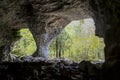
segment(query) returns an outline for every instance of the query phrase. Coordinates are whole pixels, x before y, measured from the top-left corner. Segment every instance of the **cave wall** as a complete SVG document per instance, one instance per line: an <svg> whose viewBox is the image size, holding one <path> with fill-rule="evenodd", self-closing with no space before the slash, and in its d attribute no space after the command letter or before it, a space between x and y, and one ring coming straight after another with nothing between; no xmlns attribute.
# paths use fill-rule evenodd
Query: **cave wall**
<svg viewBox="0 0 120 80"><path fill-rule="evenodd" d="M43 61L39 59L36 61L40 61L38 62L20 62L22 63L15 62L11 63L7 62L0 63L0 79L3 80L101 80L96 76L98 75L97 72L99 72L99 69L94 65L89 62L86 62L84 61L80 63L71 62L66 60L51 60L47 61L45 60ZM91 66L90 68L87 66ZM83 66L78 66L81 65Z"/></svg>
<svg viewBox="0 0 120 80"><path fill-rule="evenodd" d="M32 55L35 56L41 56L45 58L48 58L48 48L53 38L57 36L67 24L73 20L78 20L88 18L93 18L95 22L96 28L96 35L100 37L103 37L105 41L105 56L106 60L113 59L119 59L119 47L120 49L119 42L120 41L119 36L120 32L119 31L120 13L119 9L120 9L119 3L120 5L120 1L116 0L56 0L58 1L54 0L1 0L0 3L0 21L8 25L6 26L8 27L3 28L1 32L0 33L2 37L1 38L0 42L4 43L4 46L6 46L8 41L9 42L12 43L12 41L14 42L10 36L12 35L11 33L12 29L18 29L26 27L28 27L32 33L36 42L37 46L37 51ZM6 35L4 39L3 35ZM4 32L7 28L8 30ZM7 37L10 37L8 40ZM2 24L0 27L2 28Z"/></svg>
<svg viewBox="0 0 120 80"><path fill-rule="evenodd" d="M119 47L120 39L119 37L120 33L120 27L119 29L120 21L120 10L119 12L120 7L119 4L120 6L120 1L116 0L105 0L107 1L101 0L100 1L98 0L96 1L96 5L97 5L99 6L95 9L94 9L95 16L95 20L94 18L96 24L96 33L97 33L97 31L101 33L99 34L96 34L97 35L101 37L102 36L104 38L105 46L105 57L106 61L109 60L119 60L120 58L120 53L119 55L120 51L119 52L120 48L120 45ZM95 8L95 5L91 5L94 7ZM101 34L102 32L102 35L100 35Z"/></svg>

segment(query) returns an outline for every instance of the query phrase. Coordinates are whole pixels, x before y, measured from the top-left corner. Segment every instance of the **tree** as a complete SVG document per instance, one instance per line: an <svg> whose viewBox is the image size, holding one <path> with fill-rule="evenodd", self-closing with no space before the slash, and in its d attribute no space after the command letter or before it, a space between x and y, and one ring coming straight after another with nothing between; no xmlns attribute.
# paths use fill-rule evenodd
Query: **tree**
<svg viewBox="0 0 120 80"><path fill-rule="evenodd" d="M20 33L22 37L20 40L16 42L14 47L12 51L12 54L15 54L21 57L23 56L32 55L36 49L36 45L32 35L30 31L28 30L30 29L22 29L21 28Z"/></svg>
<svg viewBox="0 0 120 80"><path fill-rule="evenodd" d="M104 50L103 52L104 45L103 42L101 42L99 38L95 36L95 31L94 33L95 29L94 31L95 28L90 26L82 27L82 24L84 24L84 21L80 21L80 22L75 23L71 25L66 26L66 27L59 36L57 36L53 42L52 42L50 46L50 50L50 54L56 54L57 59L58 58L61 58L62 55L62 58L68 58L75 61L87 60L91 60L92 61L100 59L104 59L103 56L104 56L103 54ZM56 56L52 56L52 58L54 57ZM55 52L53 53L51 53L51 52Z"/></svg>

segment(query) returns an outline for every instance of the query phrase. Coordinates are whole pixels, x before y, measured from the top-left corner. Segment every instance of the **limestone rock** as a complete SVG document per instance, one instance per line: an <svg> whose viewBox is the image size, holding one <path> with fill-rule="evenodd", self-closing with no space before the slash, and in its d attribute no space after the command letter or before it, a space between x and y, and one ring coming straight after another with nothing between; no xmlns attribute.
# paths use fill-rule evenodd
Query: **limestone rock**
<svg viewBox="0 0 120 80"><path fill-rule="evenodd" d="M89 75L87 72L81 71L79 69L78 63L70 63L70 65L67 61L67 65L65 61L64 63L63 60L60 60L60 61L56 63L56 61L51 62L47 61L44 60L43 62L42 60L38 62L15 62L9 63L11 62L6 62L0 63L0 79L5 80L9 80L7 79L14 80L22 80L20 79L25 80L95 80L95 77Z"/></svg>

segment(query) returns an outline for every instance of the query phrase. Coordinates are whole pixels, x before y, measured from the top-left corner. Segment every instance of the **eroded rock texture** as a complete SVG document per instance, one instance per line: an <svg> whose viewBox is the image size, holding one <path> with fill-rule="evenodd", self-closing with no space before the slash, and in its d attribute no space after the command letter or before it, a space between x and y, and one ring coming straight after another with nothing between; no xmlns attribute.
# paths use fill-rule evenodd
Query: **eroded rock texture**
<svg viewBox="0 0 120 80"><path fill-rule="evenodd" d="M103 34L105 45L105 56L106 60L115 60L115 59L119 60L120 58L120 53L119 55L120 51L119 52L120 48L120 45L119 47L120 41L120 37L119 39L120 31L120 27L119 29L120 21L120 10L119 12L120 6L119 7L120 1L116 0L105 0L107 1L101 0L97 0L96 2L94 1L96 4L97 5L92 5L94 10L95 15L95 19L94 19L96 23L96 28L97 26L96 31L97 31ZM98 5L98 7L96 7L94 6ZM100 35L99 33L98 35Z"/></svg>
<svg viewBox="0 0 120 80"><path fill-rule="evenodd" d="M37 46L37 51L32 55L35 56L41 56L45 58L49 57L48 56L48 48L53 38L57 36L68 23L73 20L78 20L88 18L93 18L95 22L96 28L96 35L101 36L99 37L104 37L105 41L105 46L106 44L105 50L105 54L106 60L113 59L119 59L120 53L119 55L119 51L120 45L119 47L120 40L119 36L120 32L119 26L120 22L120 10L119 12L120 7L120 5L119 7L120 1L118 0L0 0L0 31L0 43L1 45L0 45L2 49L1 54L3 54L7 52L8 55L10 51L9 48L6 49L7 46L10 47L11 43L14 43L14 40L12 40L12 35L11 33L12 29L19 29L28 27L32 33L36 42ZM5 47L5 51L4 49Z"/></svg>
<svg viewBox="0 0 120 80"><path fill-rule="evenodd" d="M17 62L10 63L8 62L0 63L0 79L3 80L99 80L98 75L99 75L98 72L100 72L100 69L99 69L94 65L89 62L84 61L81 63L69 62L71 61L57 59L55 60L46 60L42 61L41 59L38 59L38 62L21 62L17 63ZM82 66L79 66L80 65Z"/></svg>
<svg viewBox="0 0 120 80"><path fill-rule="evenodd" d="M6 21L4 23L7 21L7 23L11 29L17 29L25 27L28 27L32 33L36 42L37 46L38 49L37 49L36 53L33 54L33 56L41 56L47 58L48 56L48 48L53 38L57 36L68 23L73 20L77 20L86 18L91 17L92 13L90 10L90 8L89 1L79 0L81 1L75 0L67 0L69 1L63 0L56 0L58 1L50 0L23 0L17 1L2 0L1 3L1 17L2 15L1 21L2 19L2 22L4 18L8 19L3 21Z"/></svg>
<svg viewBox="0 0 120 80"><path fill-rule="evenodd" d="M40 56L46 58L48 57L48 48L51 42L64 28L67 24L73 20L78 20L88 18L93 18L95 22L96 28L96 35L104 38L105 46L105 55L106 61L103 65L102 70L96 72L96 68L88 62L83 66L80 65L79 67L75 64L77 67L74 66L74 64L70 64L70 66L62 66L65 64L57 62L56 65L50 65L53 63L47 63L43 61L42 62L32 63L0 63L0 80L42 80L40 79L47 80L62 80L60 79L65 80L63 79L70 80L99 80L99 79L104 80L120 80L119 77L120 72L119 68L120 52L120 36L119 38L120 32L120 1L118 0L0 0L0 61L8 61L10 52L15 41L16 41L20 38L18 30L22 28L29 28L32 33L37 45L37 51L32 55L35 56ZM99 74L97 75L93 75L97 73ZM79 71L82 69L84 71ZM85 66L89 66L89 68L87 67ZM83 63L80 64L84 64L84 61ZM98 79L95 76L97 76ZM46 65L44 66L41 65ZM55 66L53 67L50 66ZM79 68L80 70L77 69ZM95 69L93 70L90 69Z"/></svg>

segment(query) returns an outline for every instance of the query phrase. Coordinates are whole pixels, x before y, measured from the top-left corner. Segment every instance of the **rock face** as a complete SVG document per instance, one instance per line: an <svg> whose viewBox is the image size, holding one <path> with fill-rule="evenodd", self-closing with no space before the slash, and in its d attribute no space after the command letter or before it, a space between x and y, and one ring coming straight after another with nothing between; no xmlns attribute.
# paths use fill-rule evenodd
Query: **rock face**
<svg viewBox="0 0 120 80"><path fill-rule="evenodd" d="M101 72L101 74L102 72L101 77L102 75L101 80L120 80L120 75L119 77L120 71L120 67L119 69L120 65L120 61L116 60L112 61L107 61L103 64Z"/></svg>
<svg viewBox="0 0 120 80"><path fill-rule="evenodd" d="M90 8L89 1L85 1L79 0L81 1L75 0L67 0L69 1L63 0L56 0L58 1L50 0L25 0L15 1L3 0L5 1L1 1L2 4L0 4L1 8L1 19L0 19L3 23L7 23L8 27L5 28L9 29L9 33L5 33L5 34L9 34L12 29L19 29L24 27L28 27L32 33L36 42L37 46L37 51L32 55L35 56L41 56L45 58L49 57L48 56L48 48L53 38L57 36L62 30L70 21L75 20L87 18L92 16L92 12L88 9ZM8 38L7 41L3 43L5 43L6 46L8 41L9 42L10 42ZM12 35L7 35L8 37ZM3 30L5 29L0 29Z"/></svg>
<svg viewBox="0 0 120 80"><path fill-rule="evenodd" d="M119 57L120 57L119 51L120 47L119 42L120 44L120 37L119 39L120 31L119 25L120 23L120 10L119 12L120 6L120 1L118 0L0 0L0 55L1 53L0 57L8 56L9 52L10 54L10 49L11 43L14 43L14 41L11 33L13 29L29 28L33 35L37 45L37 51L32 55L35 56L41 56L45 58L48 58L48 48L51 42L62 30L70 21L74 20L78 20L88 18L93 18L95 22L96 28L96 35L97 35L104 38L105 42L105 56L106 60L113 59L120 59Z"/></svg>
<svg viewBox="0 0 120 80"><path fill-rule="evenodd" d="M11 63L7 62L0 63L0 80L99 80L99 77L98 79L97 75L99 71L99 69L97 69L94 65L89 62L85 62L91 64L88 66L86 66L86 70L82 70L78 65L82 63L68 62L70 61L55 59L57 60L45 60L43 61L39 59L39 62L15 62ZM96 74L90 73L88 72L90 71L92 71ZM93 67L93 70L92 68L90 69L89 67ZM87 64L82 64L83 66Z"/></svg>
<svg viewBox="0 0 120 80"><path fill-rule="evenodd" d="M102 69L98 70L95 66L88 62L83 62L80 64L65 64L60 62L52 63L43 61L33 62L29 64L29 62L13 63L0 63L0 80L51 80L65 80L63 79L70 80L120 80L119 77L120 72L119 68L120 52L120 36L119 38L120 32L120 1L118 0L0 0L0 61L9 61L9 55L13 45L15 41L19 40L20 38L18 30L24 28L29 28L32 33L35 40L36 41L37 49L33 56L48 58L48 48L51 42L64 28L67 24L73 20L78 20L88 18L93 18L95 22L96 28L96 35L104 38L105 46L105 54L106 62L103 64ZM36 61L35 57L33 60ZM28 60L27 58L23 60ZM94 74L98 73L98 75ZM98 78L100 79L95 79Z"/></svg>
<svg viewBox="0 0 120 80"><path fill-rule="evenodd" d="M97 0L97 2L96 2L98 6L95 11L96 13L94 14L98 16L95 16L96 27L101 30L103 31L101 32L105 35L103 35L105 44L105 56L106 60L116 60L114 59L119 60L120 58L120 50L119 52L120 46L119 47L120 39L119 37L120 33L120 28L118 27L120 24L120 11L118 10L120 7L120 6L118 6L120 3L119 1L115 0L103 1L105 0ZM92 6L95 8L95 5Z"/></svg>

